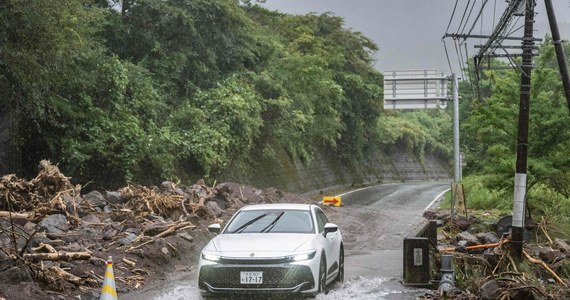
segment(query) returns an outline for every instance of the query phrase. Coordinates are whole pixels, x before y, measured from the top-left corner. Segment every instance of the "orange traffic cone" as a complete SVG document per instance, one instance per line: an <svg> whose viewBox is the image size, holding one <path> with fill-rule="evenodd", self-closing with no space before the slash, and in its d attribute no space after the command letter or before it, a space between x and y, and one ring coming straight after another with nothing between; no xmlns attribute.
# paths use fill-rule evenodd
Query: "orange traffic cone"
<svg viewBox="0 0 570 300"><path fill-rule="evenodd" d="M100 297L100 300L117 300L117 296L115 283L113 269L112 264L112 258L110 255L107 261L107 266L104 278L102 290Z"/></svg>

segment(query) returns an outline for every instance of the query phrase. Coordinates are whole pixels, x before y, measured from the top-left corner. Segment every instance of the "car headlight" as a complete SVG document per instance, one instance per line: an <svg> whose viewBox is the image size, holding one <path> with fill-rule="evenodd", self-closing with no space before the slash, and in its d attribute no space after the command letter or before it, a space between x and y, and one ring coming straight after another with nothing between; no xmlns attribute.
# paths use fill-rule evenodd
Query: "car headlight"
<svg viewBox="0 0 570 300"><path fill-rule="evenodd" d="M307 260L314 258L316 251L310 251L312 252L307 252L298 254L291 256L291 261L295 262Z"/></svg>
<svg viewBox="0 0 570 300"><path fill-rule="evenodd" d="M206 260L214 262L218 262L220 260L220 256L218 255L206 253L202 253L202 257L205 261Z"/></svg>

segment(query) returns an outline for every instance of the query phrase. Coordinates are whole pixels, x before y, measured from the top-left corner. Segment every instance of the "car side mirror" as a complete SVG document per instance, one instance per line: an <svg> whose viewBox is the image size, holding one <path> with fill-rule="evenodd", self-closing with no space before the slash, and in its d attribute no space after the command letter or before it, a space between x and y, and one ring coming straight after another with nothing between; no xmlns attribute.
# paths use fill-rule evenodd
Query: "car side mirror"
<svg viewBox="0 0 570 300"><path fill-rule="evenodd" d="M212 224L208 226L208 231L214 233L219 234L221 230L221 225L219 224Z"/></svg>
<svg viewBox="0 0 570 300"><path fill-rule="evenodd" d="M328 233L337 232L338 230L338 226L336 224L330 223L326 223L324 227L324 233L325 237Z"/></svg>

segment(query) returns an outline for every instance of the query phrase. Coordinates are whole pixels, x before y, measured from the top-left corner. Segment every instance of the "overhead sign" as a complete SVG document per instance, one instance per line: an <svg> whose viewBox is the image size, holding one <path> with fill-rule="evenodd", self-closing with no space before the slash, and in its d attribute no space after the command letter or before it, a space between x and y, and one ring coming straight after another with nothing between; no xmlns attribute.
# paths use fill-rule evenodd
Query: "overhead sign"
<svg viewBox="0 0 570 300"><path fill-rule="evenodd" d="M434 70L407 70L405 71L390 71L384 73L384 109L424 109L445 108L449 99L448 92L447 83L451 78Z"/></svg>
<svg viewBox="0 0 570 300"><path fill-rule="evenodd" d="M332 196L324 196L323 199L323 204L332 205L338 207L340 207L342 202L340 196L330 197Z"/></svg>

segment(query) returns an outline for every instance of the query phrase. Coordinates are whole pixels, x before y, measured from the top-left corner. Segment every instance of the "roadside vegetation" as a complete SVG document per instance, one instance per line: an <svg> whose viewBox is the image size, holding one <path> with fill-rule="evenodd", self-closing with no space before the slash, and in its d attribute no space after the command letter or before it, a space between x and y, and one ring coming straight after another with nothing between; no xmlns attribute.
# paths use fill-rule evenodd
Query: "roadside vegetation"
<svg viewBox="0 0 570 300"><path fill-rule="evenodd" d="M479 85L473 72L469 72L469 81L464 81L461 87L461 141L467 165L464 169L464 181L468 208L487 210L497 209L511 215L514 189L514 169L516 158L516 143L517 139L520 75L518 70L485 70L480 74ZM570 232L570 117L559 74L552 39L547 36L539 49L539 55L534 60L535 68L532 73L529 133L527 207L532 217L538 220L543 216L553 226L566 233ZM566 62L570 61L570 45L565 41ZM496 60L493 65L504 65Z"/></svg>
<svg viewBox="0 0 570 300"><path fill-rule="evenodd" d="M378 50L378 46L360 33L345 29L342 18L330 14L288 15L266 10L249 1L226 0L138 1L63 0L31 1L7 0L0 5L0 86L0 96L8 105L1 108L11 115L13 143L22 154L18 173L27 177L35 174L38 161L48 158L78 182L95 182L98 186L117 187L129 182L154 183L163 179L190 181L200 178L212 180L229 169L262 159L280 159L283 154L307 164L321 148L346 161L362 159L365 149L400 143L422 159L424 151L437 151L445 159L450 150L444 134L450 129L449 116L442 112L393 113L382 110L383 76L373 68L372 53Z"/></svg>

